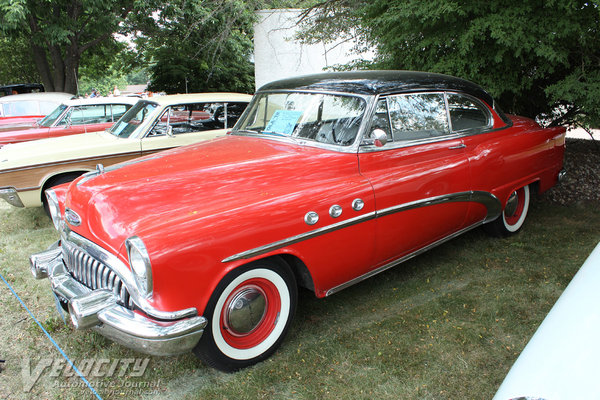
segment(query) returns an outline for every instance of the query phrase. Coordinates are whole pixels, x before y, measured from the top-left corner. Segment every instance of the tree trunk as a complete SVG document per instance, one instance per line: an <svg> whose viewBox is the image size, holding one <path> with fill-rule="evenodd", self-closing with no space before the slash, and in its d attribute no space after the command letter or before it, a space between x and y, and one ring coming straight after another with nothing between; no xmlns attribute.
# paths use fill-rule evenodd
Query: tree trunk
<svg viewBox="0 0 600 400"><path fill-rule="evenodd" d="M41 78L46 91L52 92L53 91L57 91L54 85L54 81L52 78L50 67L48 63L45 51L42 47L31 43L31 47L34 61L39 74Z"/></svg>

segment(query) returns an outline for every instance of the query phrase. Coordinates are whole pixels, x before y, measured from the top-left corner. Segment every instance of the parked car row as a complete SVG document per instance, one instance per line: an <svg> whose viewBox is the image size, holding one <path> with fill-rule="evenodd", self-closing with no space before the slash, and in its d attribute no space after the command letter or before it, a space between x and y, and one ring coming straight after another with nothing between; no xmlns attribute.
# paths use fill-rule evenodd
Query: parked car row
<svg viewBox="0 0 600 400"><path fill-rule="evenodd" d="M48 129L52 138L8 145L0 150L0 196L15 207L28 207L47 206L44 190L73 180L84 173L94 170L100 162L104 167L155 152L213 138L226 133L227 129L231 129L251 99L250 95L226 93L212 93L171 96L162 96L144 100L125 98L126 104L119 98L87 99L68 102L56 120L65 120L70 110L70 115L81 114L84 124L77 125L73 120L69 127L53 123L54 129ZM57 128L60 135L83 129L92 131L81 135L55 137ZM122 116L115 125L111 124L119 112ZM103 128L113 125L109 130L98 131L99 124Z"/></svg>
<svg viewBox="0 0 600 400"><path fill-rule="evenodd" d="M46 278L77 329L91 328L121 344L149 354L166 355L192 351L209 365L229 372L257 363L273 354L285 338L295 312L300 286L320 297L329 296L481 225L494 235L512 235L523 227L532 194L545 192L563 176L564 127L542 128L530 119L505 115L487 92L471 82L445 75L403 71L366 71L312 75L273 82L260 88L242 113L248 98L237 95L192 100L143 100L134 105L108 132L81 135L82 142L95 143L89 148L72 137L5 146L0 152L0 196L14 205L33 206L42 204L41 191L45 189L45 201L60 240L46 251L30 256L32 274L37 278ZM89 170L70 184L50 185L47 175L70 173L68 165L78 174ZM198 143L155 153L157 149L167 148L186 135ZM35 143L50 150L29 160L16 154L33 151ZM73 141L73 154L56 156ZM108 152L100 149L121 147L127 150ZM211 140L200 140L226 132L230 133ZM117 163L134 154L142 157Z"/></svg>

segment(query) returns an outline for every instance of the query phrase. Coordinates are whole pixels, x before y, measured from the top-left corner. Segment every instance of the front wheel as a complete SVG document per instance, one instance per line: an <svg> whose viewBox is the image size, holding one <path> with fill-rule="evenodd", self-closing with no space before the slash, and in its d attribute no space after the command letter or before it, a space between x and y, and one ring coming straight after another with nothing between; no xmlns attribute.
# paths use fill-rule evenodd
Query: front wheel
<svg viewBox="0 0 600 400"><path fill-rule="evenodd" d="M193 352L208 365L223 371L232 372L259 362L270 356L278 348L287 332L295 311L297 300L297 288L294 274L286 263L280 260L266 260L252 263L234 270L227 274L219 284L208 302L205 313L210 322Z"/></svg>
<svg viewBox="0 0 600 400"><path fill-rule="evenodd" d="M506 205L501 215L495 220L485 225L484 226L487 232L495 236L507 236L515 233L519 231L523 225L526 218L530 202L530 190L528 185L516 190L510 195Z"/></svg>

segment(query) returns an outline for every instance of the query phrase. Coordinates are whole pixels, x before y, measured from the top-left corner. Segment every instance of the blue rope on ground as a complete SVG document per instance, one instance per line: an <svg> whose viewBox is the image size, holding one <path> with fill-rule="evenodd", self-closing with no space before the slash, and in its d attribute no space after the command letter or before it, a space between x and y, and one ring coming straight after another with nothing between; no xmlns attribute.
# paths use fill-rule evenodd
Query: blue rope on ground
<svg viewBox="0 0 600 400"><path fill-rule="evenodd" d="M85 377L77 368L74 364L46 330L27 307L12 287L0 273L0 277L4 282L9 289L41 329L44 333L67 361L71 367L80 377L98 399L102 400L101 396L100 396Z"/></svg>

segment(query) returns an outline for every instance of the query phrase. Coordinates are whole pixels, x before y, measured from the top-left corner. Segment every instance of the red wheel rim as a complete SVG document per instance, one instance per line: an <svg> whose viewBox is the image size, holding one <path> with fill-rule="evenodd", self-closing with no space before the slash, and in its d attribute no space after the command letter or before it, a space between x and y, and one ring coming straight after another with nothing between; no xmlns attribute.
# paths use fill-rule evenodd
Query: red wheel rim
<svg viewBox="0 0 600 400"><path fill-rule="evenodd" d="M267 279L259 278L254 278L243 282L234 289L227 298L220 313L220 328L221 334L226 343L232 347L239 349L247 349L259 345L268 337L275 327L281 308L281 301L279 292L274 284Z"/></svg>
<svg viewBox="0 0 600 400"><path fill-rule="evenodd" d="M525 192L524 188L520 188L511 195L511 198L514 194L516 197L516 206L513 212L509 215L507 215L506 210L508 207L508 202L506 207L505 212L504 216L506 223L510 226L517 224L523 212L525 205ZM509 203L512 201L509 199Z"/></svg>

